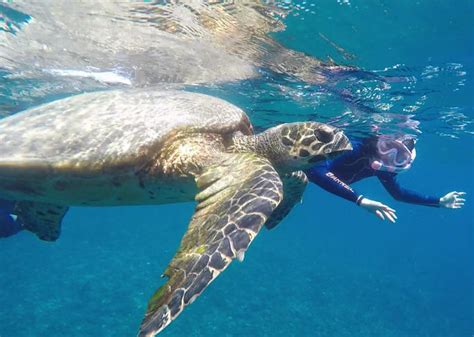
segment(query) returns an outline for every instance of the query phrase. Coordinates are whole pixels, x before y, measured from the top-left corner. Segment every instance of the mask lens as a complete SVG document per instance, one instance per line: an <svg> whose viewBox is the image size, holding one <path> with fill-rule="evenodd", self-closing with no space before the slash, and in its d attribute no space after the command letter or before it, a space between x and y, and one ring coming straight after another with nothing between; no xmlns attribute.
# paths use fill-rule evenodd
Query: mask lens
<svg viewBox="0 0 474 337"><path fill-rule="evenodd" d="M395 165L398 166L405 166L410 163L411 158L411 154L409 150L403 144L399 144L400 146L397 150Z"/></svg>
<svg viewBox="0 0 474 337"><path fill-rule="evenodd" d="M380 136L377 142L377 152L378 158L383 164L384 167L391 168L408 168L414 158L411 151L409 149L404 143L398 140L388 136Z"/></svg>

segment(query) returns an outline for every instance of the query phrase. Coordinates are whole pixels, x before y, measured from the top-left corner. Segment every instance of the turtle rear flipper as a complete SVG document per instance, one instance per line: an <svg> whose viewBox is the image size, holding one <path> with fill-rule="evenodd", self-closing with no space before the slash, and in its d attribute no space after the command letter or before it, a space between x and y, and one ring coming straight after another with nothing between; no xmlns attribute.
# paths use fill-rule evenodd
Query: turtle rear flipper
<svg viewBox="0 0 474 337"><path fill-rule="evenodd" d="M61 222L69 207L65 206L46 203L27 201L20 201L16 203L14 213L18 216L18 220L23 224L24 228L36 234L41 240L50 241L54 241L58 239L61 231Z"/></svg>
<svg viewBox="0 0 474 337"><path fill-rule="evenodd" d="M197 185L200 190L196 197L198 204L178 251L164 273L169 279L150 299L145 317L140 328L139 337L153 337L162 330L181 313L185 306L189 304L236 258L242 260L245 252L265 222L282 199L282 184L279 176L268 160L251 153L245 154L227 154L220 162L204 171L197 179Z"/></svg>

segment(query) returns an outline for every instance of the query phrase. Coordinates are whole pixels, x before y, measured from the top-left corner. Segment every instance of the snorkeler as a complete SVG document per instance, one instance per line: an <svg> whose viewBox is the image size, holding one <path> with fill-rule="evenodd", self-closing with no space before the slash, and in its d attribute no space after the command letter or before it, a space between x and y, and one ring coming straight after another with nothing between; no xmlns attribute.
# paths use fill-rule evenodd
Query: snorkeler
<svg viewBox="0 0 474 337"><path fill-rule="evenodd" d="M13 201L4 200L0 199L0 238L5 238L14 235L23 230L23 225L19 220L14 213L15 202Z"/></svg>
<svg viewBox="0 0 474 337"><path fill-rule="evenodd" d="M380 202L369 199L356 191L348 185L368 177L376 176L391 195L397 200L409 203L434 207L453 208L460 208L464 205L463 192L451 192L442 197L427 196L401 187L396 179L397 174L407 171L411 166L416 156L415 139L407 135L400 137L388 135L382 135L359 139L350 139L354 150L346 152L337 158L320 163L305 171L309 180L326 190L336 195L353 202L384 220L385 218L394 223L397 218L395 210Z"/></svg>

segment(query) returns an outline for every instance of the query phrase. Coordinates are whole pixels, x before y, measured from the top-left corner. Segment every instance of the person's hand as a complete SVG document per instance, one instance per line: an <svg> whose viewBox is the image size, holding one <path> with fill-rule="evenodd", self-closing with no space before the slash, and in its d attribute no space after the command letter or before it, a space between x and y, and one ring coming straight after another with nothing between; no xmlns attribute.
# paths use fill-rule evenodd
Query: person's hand
<svg viewBox="0 0 474 337"><path fill-rule="evenodd" d="M463 196L467 193L464 192L454 192L447 193L445 196L441 197L439 203L440 207L446 208L450 208L455 209L460 208L464 205L465 199L461 197Z"/></svg>
<svg viewBox="0 0 474 337"><path fill-rule="evenodd" d="M376 216L382 220L385 220L386 217L390 222L395 223L397 217L395 213L396 211L388 206L380 202L372 200L366 198L362 198L359 205L368 211L375 214Z"/></svg>

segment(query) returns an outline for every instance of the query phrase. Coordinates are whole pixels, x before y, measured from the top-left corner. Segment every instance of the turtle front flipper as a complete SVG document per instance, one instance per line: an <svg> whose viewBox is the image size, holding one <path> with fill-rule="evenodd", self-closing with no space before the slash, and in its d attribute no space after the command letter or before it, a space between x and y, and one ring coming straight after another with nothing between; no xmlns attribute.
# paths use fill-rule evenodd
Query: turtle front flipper
<svg viewBox="0 0 474 337"><path fill-rule="evenodd" d="M27 201L18 201L15 205L14 213L15 213L25 229L34 233L42 240L49 241L54 241L58 239L61 231L61 222L69 207L65 206L46 203Z"/></svg>
<svg viewBox="0 0 474 337"><path fill-rule="evenodd" d="M296 171L282 176L283 188L284 192L283 195L283 199L275 210L265 224L266 229L271 229L277 226L281 221L293 208L297 203L301 202L304 192L308 182L306 175L303 171Z"/></svg>
<svg viewBox="0 0 474 337"><path fill-rule="evenodd" d="M198 204L178 251L164 273L169 279L150 299L145 317L140 328L139 337L147 337L154 336L162 330L181 313L185 306L193 302L214 279L236 258L242 260L246 250L265 222L282 199L282 183L278 174L268 160L253 154L227 154L222 161L208 168L196 180L200 191L196 197Z"/></svg>

